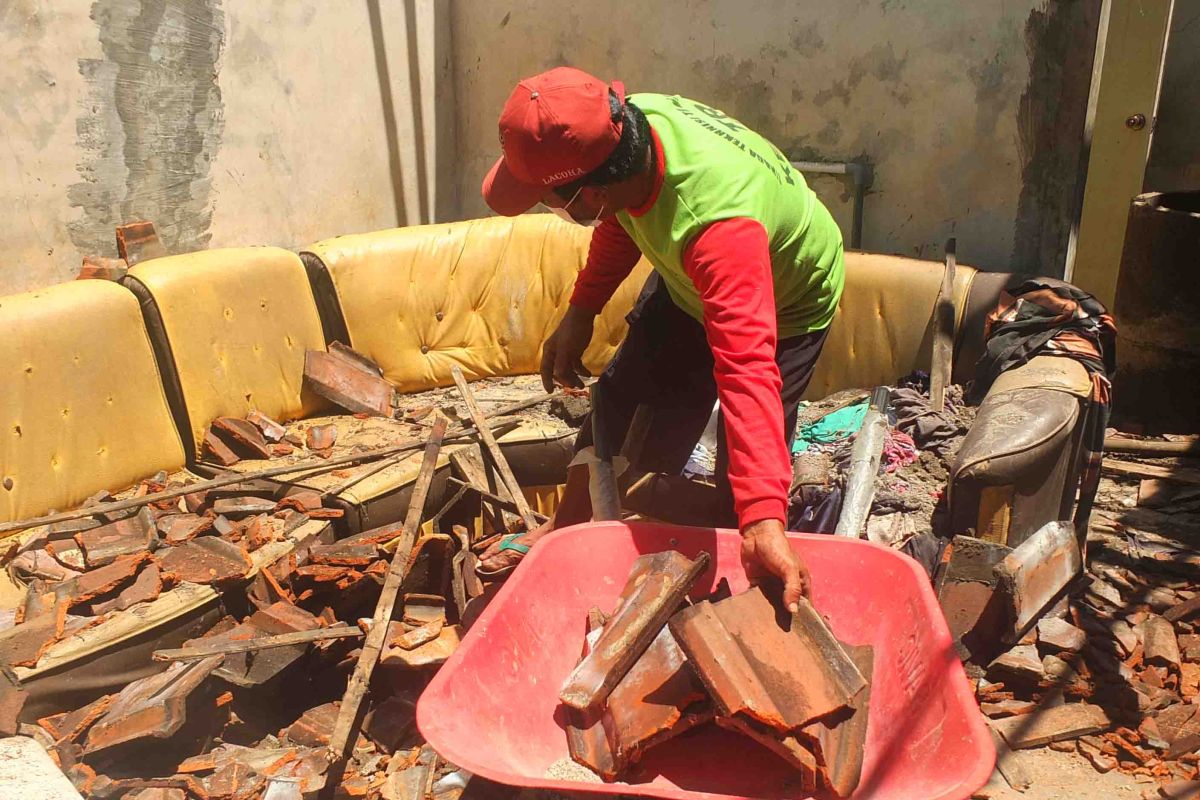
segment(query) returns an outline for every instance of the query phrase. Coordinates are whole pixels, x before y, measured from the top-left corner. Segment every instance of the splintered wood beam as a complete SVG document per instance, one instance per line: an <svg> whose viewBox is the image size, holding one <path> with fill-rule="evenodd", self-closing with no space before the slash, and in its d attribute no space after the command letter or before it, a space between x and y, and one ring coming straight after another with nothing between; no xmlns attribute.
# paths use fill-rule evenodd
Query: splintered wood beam
<svg viewBox="0 0 1200 800"><path fill-rule="evenodd" d="M322 796L332 796L332 788L338 784L361 722L360 713L374 669L385 646L389 624L393 617L400 588L410 569L425 504L436 468L439 453L447 427L447 420L440 415L433 425L407 511L402 534L392 558L365 642L343 698L329 744L330 777Z"/></svg>
<svg viewBox="0 0 1200 800"><path fill-rule="evenodd" d="M515 478L507 461L491 430L483 423L485 418L459 367L452 366L452 375L457 388L462 396L470 416L491 459L529 531L533 531L537 526L537 521Z"/></svg>
<svg viewBox="0 0 1200 800"><path fill-rule="evenodd" d="M956 266L956 239L952 237L947 241L945 249L945 266L941 285L934 309L934 327L932 361L930 376L930 396L932 409L937 413L945 409L945 392L951 381L956 312L954 293L954 286Z"/></svg>

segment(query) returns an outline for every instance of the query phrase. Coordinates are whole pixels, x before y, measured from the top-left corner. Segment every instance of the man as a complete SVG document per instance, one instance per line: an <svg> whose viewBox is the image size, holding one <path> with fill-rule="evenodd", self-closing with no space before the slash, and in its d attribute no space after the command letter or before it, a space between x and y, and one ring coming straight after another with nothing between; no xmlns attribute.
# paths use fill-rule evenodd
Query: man
<svg viewBox="0 0 1200 800"><path fill-rule="evenodd" d="M656 270L630 316L629 334L600 380L601 418L616 450L639 403L654 408L652 429L643 450L658 471L680 471L718 398L722 411L716 481L724 509L743 535L742 561L752 581L774 575L784 583L784 603L792 608L808 590L808 572L784 535L791 470L789 448L799 400L809 381L843 288L842 237L832 217L776 147L726 114L690 99L654 94L625 95L621 83L608 84L582 71L564 66L518 83L499 119L503 155L482 183L485 200L500 214L517 216L539 203L578 223L596 225L585 268L580 272L565 318L543 346L542 377L548 391L555 383L580 387L581 356L591 340L594 318L643 254ZM586 467L571 467L564 499L551 522L537 530L511 536L486 554L480 567L493 573L507 570L547 531L590 518ZM591 444L590 425L583 426L577 448Z"/></svg>

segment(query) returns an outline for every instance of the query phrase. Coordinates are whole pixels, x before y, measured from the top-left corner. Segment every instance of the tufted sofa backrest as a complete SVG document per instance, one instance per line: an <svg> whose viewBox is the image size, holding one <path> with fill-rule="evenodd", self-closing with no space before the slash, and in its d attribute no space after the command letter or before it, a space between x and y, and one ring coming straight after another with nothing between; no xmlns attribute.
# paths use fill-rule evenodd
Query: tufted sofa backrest
<svg viewBox="0 0 1200 800"><path fill-rule="evenodd" d="M207 426L219 415L243 416L256 409L280 421L301 418L323 406L320 398L302 390L305 351L325 348L321 324L305 271L296 254L276 247L248 247L210 250L149 260L132 268L124 282L140 299L184 443L190 452L197 453Z"/></svg>
<svg viewBox="0 0 1200 800"><path fill-rule="evenodd" d="M928 371L931 363L933 330L931 323L933 308L939 292L944 270L944 264L895 256L849 251L845 254L846 266L845 290L805 398L818 399L843 389L864 388L887 384L917 369ZM969 266L957 265L954 288L957 309L956 333L962 323L966 301L977 271Z"/></svg>
<svg viewBox="0 0 1200 800"><path fill-rule="evenodd" d="M451 366L458 365L470 377L537 373L542 344L564 315L577 273L585 263L591 230L561 221L553 215L541 214L421 226L336 237L310 246L301 253L319 295L326 295L323 309L330 338L349 338L348 344L382 366L386 377L407 392L451 383ZM649 273L650 266L643 259L597 319L595 336L584 361L595 372L607 363L626 332L625 318Z"/></svg>
<svg viewBox="0 0 1200 800"><path fill-rule="evenodd" d="M4 331L5 345L0 352L0 484L0 520L11 521L75 507L99 490L119 490L160 470L175 471L185 463L184 450L171 416L148 336L135 298L120 286L102 280L85 280L57 285L33 292L0 298L0 330Z"/></svg>

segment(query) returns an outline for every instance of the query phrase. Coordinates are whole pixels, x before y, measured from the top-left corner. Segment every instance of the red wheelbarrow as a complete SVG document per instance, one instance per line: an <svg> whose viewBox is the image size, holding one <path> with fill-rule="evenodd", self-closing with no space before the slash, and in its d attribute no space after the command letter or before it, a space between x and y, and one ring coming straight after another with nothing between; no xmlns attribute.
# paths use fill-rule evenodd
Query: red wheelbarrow
<svg viewBox="0 0 1200 800"><path fill-rule="evenodd" d="M641 554L675 549L691 557L704 550L713 555L713 564L694 586L694 597L707 595L724 576L735 594L748 585L739 562L740 535L735 531L680 527L660 524L603 522L565 528L540 542L489 605L420 698L416 713L420 731L440 756L473 773L504 784L569 792L632 795L666 798L801 798L788 767L773 754L742 737L707 724L650 750L639 764L634 782L602 784L563 781L544 777L549 765L569 756L556 695L581 654L588 608L612 609L634 560ZM952 645L951 637L925 574L915 562L896 551L867 542L828 536L791 534L792 546L805 558L813 577L813 601L842 642L874 646L875 660L863 776L853 797L898 800L950 800L969 797L992 774L995 752Z"/></svg>

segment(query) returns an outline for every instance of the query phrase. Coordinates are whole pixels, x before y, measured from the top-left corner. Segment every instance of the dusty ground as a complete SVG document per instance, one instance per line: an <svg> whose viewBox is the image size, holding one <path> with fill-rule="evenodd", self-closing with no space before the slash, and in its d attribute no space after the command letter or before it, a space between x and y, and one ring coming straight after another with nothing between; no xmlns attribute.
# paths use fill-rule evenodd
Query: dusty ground
<svg viewBox="0 0 1200 800"><path fill-rule="evenodd" d="M1128 776L1116 771L1101 775L1082 757L1075 753L1060 753L1044 747L1020 752L1016 754L1021 765L1027 772L1032 782L1029 788L1022 793L1010 788L999 774L995 774L985 789L973 796L993 800L1065 800L1077 798L1091 798L1095 800L1134 800L1141 797L1143 791L1154 784L1140 783Z"/></svg>

